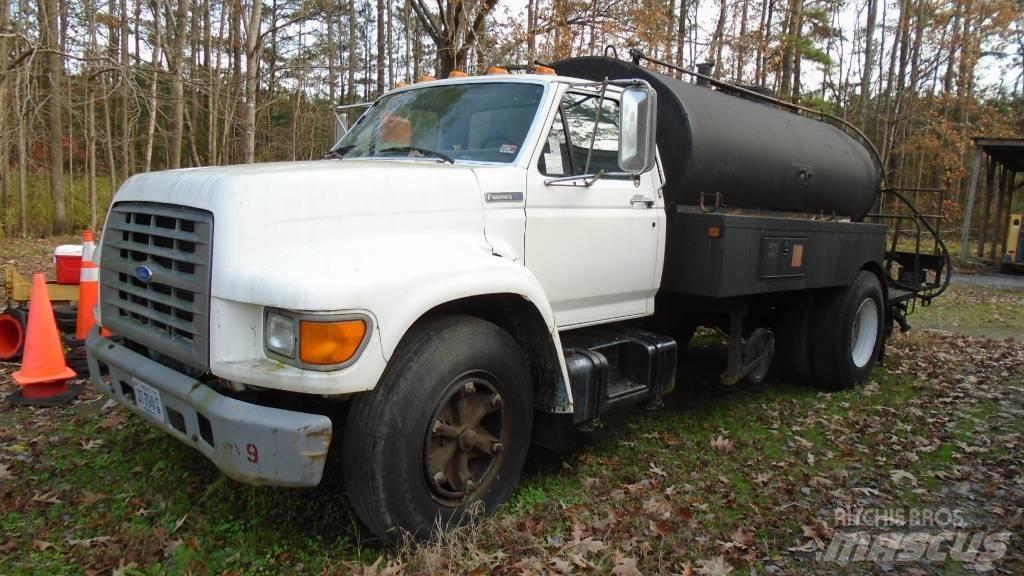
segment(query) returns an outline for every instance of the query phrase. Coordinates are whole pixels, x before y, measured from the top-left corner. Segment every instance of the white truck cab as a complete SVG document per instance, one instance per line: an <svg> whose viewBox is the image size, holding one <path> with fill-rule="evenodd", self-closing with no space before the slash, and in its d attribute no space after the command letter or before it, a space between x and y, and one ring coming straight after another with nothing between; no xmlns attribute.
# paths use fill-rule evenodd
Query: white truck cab
<svg viewBox="0 0 1024 576"><path fill-rule="evenodd" d="M118 191L106 221L99 257L102 283L97 328L88 339L90 373L98 388L206 456L233 479L254 484L312 486L320 483L329 446L338 445L350 499L361 519L380 536L421 535L460 520L477 502L490 512L510 496L530 444L566 445L576 426L595 420L614 406L655 401L674 387L677 350L705 317L731 326L729 383L765 372L775 352L770 327L745 331L741 322L751 309L774 309L783 294L800 294L801 315L810 315L806 290L843 287L849 304L830 304L865 335L839 342L843 387L863 380L881 351L887 301L874 271L882 259L877 225L850 223L871 245L820 282L771 284L755 264L749 298L715 299L666 286L666 252L668 220L698 223L693 258L708 260L721 239L741 239L751 221L768 230L776 220L684 210L666 204L666 168L659 163L655 135L663 84L640 69L616 80L533 74L485 76L434 81L393 90L374 102L323 160L174 170L134 176ZM769 232L726 250L718 268L740 270L759 249L795 268L820 257L808 246L800 263L787 251L815 235L844 235L815 222L785 236L797 244L763 246ZM810 342L792 355L808 357ZM704 217L726 218L707 226Z"/></svg>

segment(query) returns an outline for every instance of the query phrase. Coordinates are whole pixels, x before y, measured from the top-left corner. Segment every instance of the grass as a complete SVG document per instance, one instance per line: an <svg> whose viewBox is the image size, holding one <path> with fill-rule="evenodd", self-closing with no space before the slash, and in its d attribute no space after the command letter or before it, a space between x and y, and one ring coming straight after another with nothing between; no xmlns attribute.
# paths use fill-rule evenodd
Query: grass
<svg viewBox="0 0 1024 576"><path fill-rule="evenodd" d="M945 294L928 306L919 306L909 318L911 325L916 329L960 333L975 336L982 336L999 339L1008 338L1024 339L1024 290L1006 290L959 285L953 285Z"/></svg>
<svg viewBox="0 0 1024 576"><path fill-rule="evenodd" d="M534 573L555 568L575 557L601 574L635 559L644 573L679 573L721 555L734 574L872 572L873 563L843 567L815 562L813 554L792 551L811 540L804 534L817 520L831 526L835 507L962 506L980 526L1006 527L1010 521L989 510L1024 505L1012 478L1020 478L1024 361L1019 345L925 332L896 337L887 360L863 389L826 394L772 377L762 385L719 386L716 378L724 363L721 341L712 334L701 334L681 361L677 390L659 406L632 410L607 419L569 454L532 451L519 488L496 518L432 544L391 548L379 544L359 525L345 498L336 461L331 460L324 484L305 490L246 486L227 479L197 453L90 391L75 404L53 409L0 408L0 575L106 573L124 566L128 574L248 574L379 573L387 564L411 573ZM1020 333L1024 326L1018 294L956 286L949 297L911 318L918 326L940 323L954 333L997 326ZM964 573L962 562L917 566L929 573ZM0 364L0 395L12 392L12 364ZM1004 567L1011 572L1024 568L1018 541ZM604 549L572 552L573 541L598 541ZM755 531L755 545L737 544L738 529ZM28 253L43 248L31 242L16 247ZM970 485L969 497L955 491ZM893 475L905 471L914 481Z"/></svg>

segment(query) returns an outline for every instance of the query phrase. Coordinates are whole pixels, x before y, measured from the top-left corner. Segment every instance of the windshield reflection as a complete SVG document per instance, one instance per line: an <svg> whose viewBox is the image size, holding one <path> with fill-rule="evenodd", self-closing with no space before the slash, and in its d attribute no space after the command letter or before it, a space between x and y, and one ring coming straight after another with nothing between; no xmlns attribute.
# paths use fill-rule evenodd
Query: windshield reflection
<svg viewBox="0 0 1024 576"><path fill-rule="evenodd" d="M429 86L400 92L382 97L339 142L329 157L423 157L440 159L510 163L514 161L534 120L544 89L543 85L518 82L486 82Z"/></svg>

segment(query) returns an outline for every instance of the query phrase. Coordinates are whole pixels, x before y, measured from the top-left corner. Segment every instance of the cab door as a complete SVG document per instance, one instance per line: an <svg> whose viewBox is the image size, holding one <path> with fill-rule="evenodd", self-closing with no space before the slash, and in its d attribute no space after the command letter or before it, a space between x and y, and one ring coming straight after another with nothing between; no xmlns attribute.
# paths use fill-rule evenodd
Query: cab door
<svg viewBox="0 0 1024 576"><path fill-rule="evenodd" d="M654 172L643 174L637 183L631 177L605 177L588 186L582 181L554 183L550 179L587 173L618 172L619 109L615 95L584 91L569 91L561 98L557 109L551 116L546 136L529 168L526 204L526 265L540 281L552 306L559 328L565 328L653 314L653 298L660 281L659 239L664 223L663 202Z"/></svg>

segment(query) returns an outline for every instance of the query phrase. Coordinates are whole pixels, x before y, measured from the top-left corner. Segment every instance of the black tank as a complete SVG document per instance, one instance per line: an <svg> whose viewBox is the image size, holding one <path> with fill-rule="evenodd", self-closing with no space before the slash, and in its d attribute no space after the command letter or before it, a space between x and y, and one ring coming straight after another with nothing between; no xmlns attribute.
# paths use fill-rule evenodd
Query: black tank
<svg viewBox="0 0 1024 576"><path fill-rule="evenodd" d="M718 192L723 207L822 214L861 220L870 210L880 186L880 169L872 153L860 142L840 129L822 121L802 116L769 103L682 81L617 59L604 57L579 57L560 61L552 65L560 75L591 80L638 78L646 79L658 92L658 145L667 182L665 190L667 204L698 205L704 195L704 205L713 205Z"/></svg>

